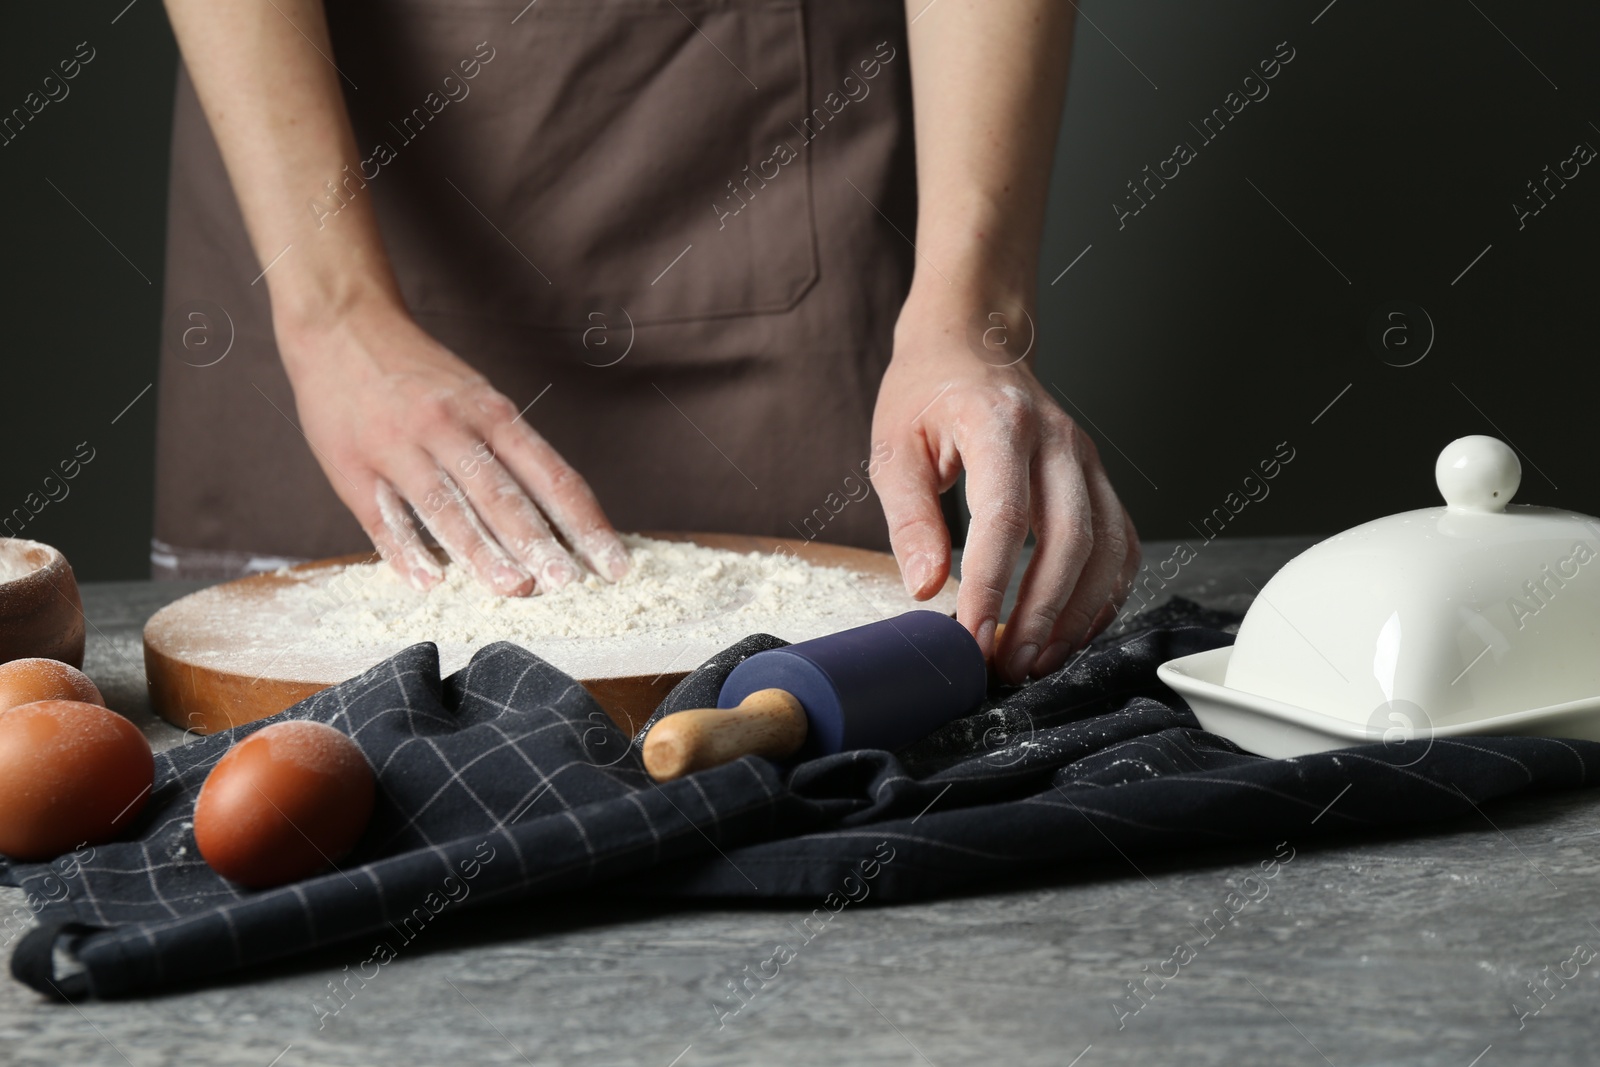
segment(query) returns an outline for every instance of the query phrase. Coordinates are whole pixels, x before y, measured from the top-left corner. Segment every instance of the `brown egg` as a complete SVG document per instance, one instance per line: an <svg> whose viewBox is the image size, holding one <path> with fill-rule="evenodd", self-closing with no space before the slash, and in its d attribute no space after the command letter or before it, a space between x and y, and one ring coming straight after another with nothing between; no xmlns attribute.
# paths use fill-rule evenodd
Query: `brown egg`
<svg viewBox="0 0 1600 1067"><path fill-rule="evenodd" d="M65 700L47 700L17 706L0 714L0 853L22 860L46 860L83 845L109 841L142 810L153 784L153 758L149 745L138 729L124 717L94 704Z"/></svg>
<svg viewBox="0 0 1600 1067"><path fill-rule="evenodd" d="M75 701L104 706L104 699L95 684L78 669L57 660L38 658L23 658L0 664L0 712L24 704L45 700L60 700Z"/></svg>
<svg viewBox="0 0 1600 1067"><path fill-rule="evenodd" d="M344 733L317 722L298 720L279 723L258 731L232 747L209 773L195 805L194 834L201 855L219 875L253 889L295 882L333 864L355 845L370 818L376 796L373 774L359 747Z"/></svg>

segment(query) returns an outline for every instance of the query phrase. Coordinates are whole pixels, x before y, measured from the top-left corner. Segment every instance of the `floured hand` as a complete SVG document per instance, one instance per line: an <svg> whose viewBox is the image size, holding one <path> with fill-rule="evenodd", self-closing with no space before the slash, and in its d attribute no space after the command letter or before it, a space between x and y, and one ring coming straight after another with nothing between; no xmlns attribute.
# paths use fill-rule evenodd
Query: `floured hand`
<svg viewBox="0 0 1600 1067"><path fill-rule="evenodd" d="M873 422L873 442L888 444L894 457L874 477L908 592L922 600L941 589L951 567L951 543L938 500L964 469L971 524L963 557L958 614L1005 680L1013 683L1052 672L1112 621L1128 592L1141 558L1137 533L1113 489L1092 441L1052 399L1023 359L1010 357L996 334L983 346L986 318L981 312L962 314L944 300L923 302L913 295L897 324L894 354L879 391ZM995 634L1004 595L1030 529L1038 542L1021 584L1017 603L996 647ZM994 322L1028 322L1018 306Z"/></svg>
<svg viewBox="0 0 1600 1067"><path fill-rule="evenodd" d="M380 303L352 311L315 330L279 331L279 345L293 385L302 428L334 489L355 515L382 556L419 589L430 588L443 574L421 541L412 511L454 560L471 569L483 586L510 597L560 588L580 577L582 564L612 581L627 573L627 554L585 480L520 416L517 406L455 355L433 340L404 312Z"/></svg>

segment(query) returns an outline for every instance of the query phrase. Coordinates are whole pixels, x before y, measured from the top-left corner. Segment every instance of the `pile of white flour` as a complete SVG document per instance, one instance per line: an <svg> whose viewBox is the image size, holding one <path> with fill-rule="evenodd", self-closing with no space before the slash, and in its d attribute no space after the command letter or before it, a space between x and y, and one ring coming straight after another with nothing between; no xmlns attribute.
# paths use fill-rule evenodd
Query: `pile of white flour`
<svg viewBox="0 0 1600 1067"><path fill-rule="evenodd" d="M591 575L560 590L522 598L500 597L482 588L464 567L447 565L445 580L425 593L413 589L385 563L279 572L291 581L246 602L207 590L193 597L206 616L202 630L228 639L212 647L186 650L197 659L223 669L285 676L339 681L406 647L425 640L437 643L445 673L463 666L477 648L501 640L525 647L576 677L616 677L687 670L751 632L767 632L796 642L924 606L952 611L953 603L914 604L897 581L772 553L742 553L624 534L630 557L630 572L615 584Z"/></svg>
<svg viewBox="0 0 1600 1067"><path fill-rule="evenodd" d="M759 553L742 554L690 544L623 535L630 562L629 574L615 584L591 574L561 589L527 597L503 597L484 589L467 569L453 562L445 568L445 580L425 593L412 589L388 564L350 566L335 582L297 584L278 596L291 611L302 606L318 613L318 627L345 642L370 645L430 640L445 644L481 644L500 639L528 645L547 639L615 637L683 626L687 623L708 623L720 630L739 630L741 617L827 617L859 611L861 594L853 588L854 574L841 568L818 567L793 557Z"/></svg>

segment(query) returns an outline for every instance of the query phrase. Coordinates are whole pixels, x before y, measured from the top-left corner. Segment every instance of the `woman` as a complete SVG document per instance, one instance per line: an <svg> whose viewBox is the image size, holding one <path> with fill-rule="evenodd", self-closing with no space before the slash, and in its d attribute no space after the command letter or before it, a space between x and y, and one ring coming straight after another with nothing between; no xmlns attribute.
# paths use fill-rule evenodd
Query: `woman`
<svg viewBox="0 0 1600 1067"><path fill-rule="evenodd" d="M964 468L971 516L958 614L1010 681L1050 671L1109 621L1137 563L1137 539L1091 444L1011 351L1030 346L1036 262L1070 38L1070 14L1058 0L913 0L910 14L889 0L836 4L805 0L327 0L167 0L185 65L176 106L169 233L167 349L161 382L155 554L158 573L216 573L373 546L420 588L439 580L415 522L494 591L515 596L564 585L586 569L616 579L628 566L614 529L725 529L893 547L912 595L930 597L950 571L950 536L938 499ZM1013 615L996 649L1001 599L1030 528L1038 542ZM861 496L866 474L884 513Z"/></svg>

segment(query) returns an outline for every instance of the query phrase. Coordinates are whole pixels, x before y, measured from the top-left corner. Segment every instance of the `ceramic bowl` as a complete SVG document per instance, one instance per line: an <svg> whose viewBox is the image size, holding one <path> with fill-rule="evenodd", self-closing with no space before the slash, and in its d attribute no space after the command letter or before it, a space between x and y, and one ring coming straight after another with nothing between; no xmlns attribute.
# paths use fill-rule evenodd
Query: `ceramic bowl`
<svg viewBox="0 0 1600 1067"><path fill-rule="evenodd" d="M1439 456L1434 475L1446 505L1383 517L1329 538L1289 562L1262 588L1242 623L1234 646L1172 661L1159 668L1162 679L1189 701L1202 725L1264 755L1284 756L1378 741L1474 733L1523 733L1600 738L1600 519L1549 508L1510 505L1520 481L1520 463L1511 448L1492 437L1474 436L1453 441Z"/></svg>
<svg viewBox="0 0 1600 1067"><path fill-rule="evenodd" d="M27 657L46 657L82 667L86 627L79 590L71 566L61 552L49 545L24 539L0 538L0 574L12 574L9 580L0 581L0 663Z"/></svg>

